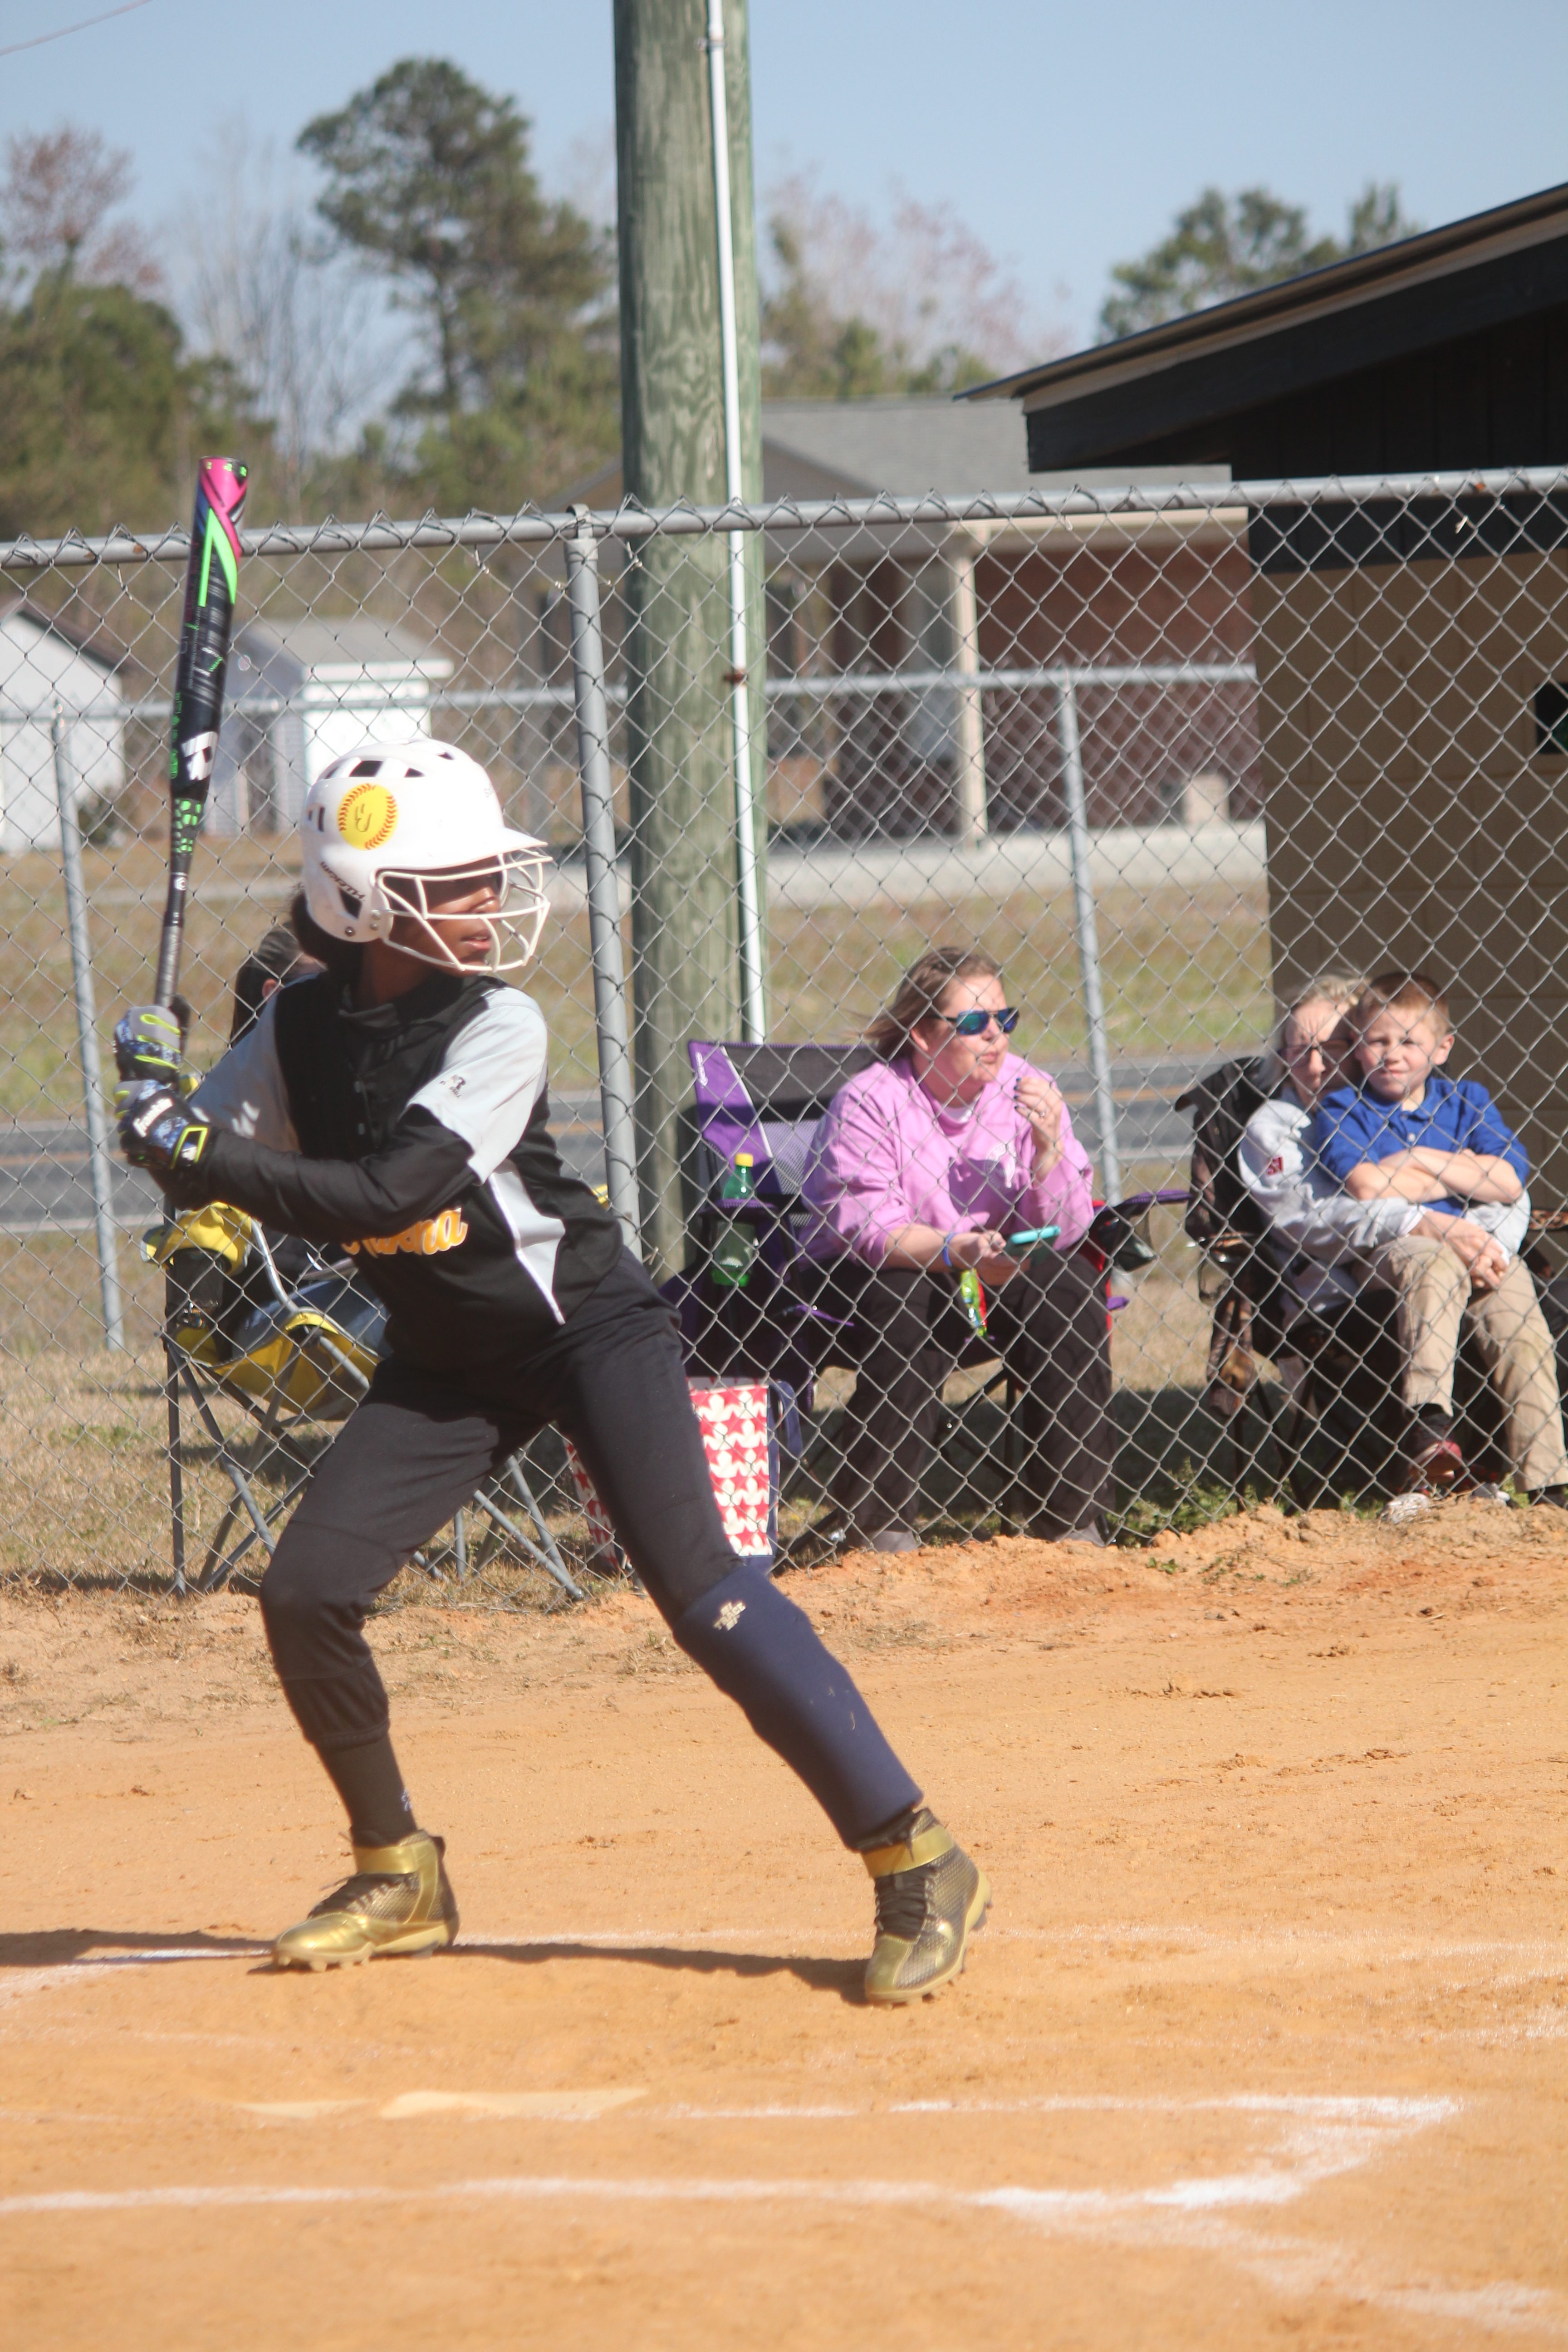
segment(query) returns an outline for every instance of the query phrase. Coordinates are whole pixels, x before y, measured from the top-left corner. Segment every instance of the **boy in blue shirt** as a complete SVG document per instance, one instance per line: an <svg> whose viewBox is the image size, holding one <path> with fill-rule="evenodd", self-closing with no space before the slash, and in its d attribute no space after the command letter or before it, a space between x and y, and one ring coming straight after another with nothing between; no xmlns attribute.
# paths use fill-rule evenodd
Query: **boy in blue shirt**
<svg viewBox="0 0 1568 2352"><path fill-rule="evenodd" d="M1453 1370L1462 1335L1468 1327L1503 1407L1506 1441L1516 1480L1534 1500L1568 1501L1568 1466L1553 1348L1527 1269L1489 1228L1525 1193L1528 1157L1480 1085L1442 1075L1454 1043L1444 992L1422 973L1386 972L1370 982L1352 1014L1363 1084L1328 1094L1315 1115L1313 1141L1320 1161L1354 1200L1400 1199L1421 1207L1413 1229L1371 1253L1372 1275L1397 1294L1410 1488L1439 1491L1465 1481L1464 1459L1453 1435Z"/></svg>

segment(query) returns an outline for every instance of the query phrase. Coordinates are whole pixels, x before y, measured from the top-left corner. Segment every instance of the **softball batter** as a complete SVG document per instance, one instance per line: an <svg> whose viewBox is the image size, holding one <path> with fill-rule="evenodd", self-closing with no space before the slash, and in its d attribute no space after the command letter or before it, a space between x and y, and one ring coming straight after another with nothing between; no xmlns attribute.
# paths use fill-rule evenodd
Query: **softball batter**
<svg viewBox="0 0 1568 2352"><path fill-rule="evenodd" d="M955 1977L990 1899L986 1880L930 1811L847 1673L761 1567L738 1564L719 1517L669 1311L591 1190L563 1171L547 1128L545 1023L535 1003L497 977L529 962L547 914L542 844L508 829L486 772L455 747L423 740L368 744L331 763L310 789L302 814L303 888L293 915L301 946L327 970L279 992L187 1103L167 1078L167 1015L133 1012L116 1034L128 1086L119 1128L128 1159L151 1170L179 1210L221 1199L288 1233L353 1249L388 1310L386 1349L368 1392L316 1471L261 1582L261 1612L283 1692L349 1812L354 1874L274 1945L279 1964L320 1969L449 1945L458 1924L441 1839L418 1825L391 1743L387 1696L362 1627L374 1596L511 1452L552 1421L577 1445L630 1559L676 1640L801 1779L875 1881L876 1935L865 1987L873 2001L910 2002Z"/></svg>

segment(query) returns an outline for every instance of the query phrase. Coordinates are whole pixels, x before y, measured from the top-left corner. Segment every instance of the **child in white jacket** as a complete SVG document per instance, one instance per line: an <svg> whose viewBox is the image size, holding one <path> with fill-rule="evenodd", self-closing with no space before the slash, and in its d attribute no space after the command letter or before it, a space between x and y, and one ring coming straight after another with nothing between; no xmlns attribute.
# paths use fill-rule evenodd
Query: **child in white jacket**
<svg viewBox="0 0 1568 2352"><path fill-rule="evenodd" d="M1355 1295L1369 1278L1371 1253L1416 1228L1426 1213L1421 1204L1392 1198L1355 1201L1315 1159L1310 1133L1318 1103L1326 1093L1355 1080L1354 1039L1348 1016L1363 983L1352 976L1329 975L1314 982L1289 1010L1281 1025L1278 1054L1286 1076L1281 1092L1251 1116L1237 1154L1238 1173L1267 1222L1270 1249L1284 1276L1297 1312L1331 1313ZM1525 1193L1513 1202L1472 1204L1467 1220L1490 1234L1503 1258L1516 1255L1528 1228L1530 1199Z"/></svg>
<svg viewBox="0 0 1568 2352"><path fill-rule="evenodd" d="M1545 1327L1526 1334L1510 1318L1506 1301L1529 1276L1515 1262L1529 1226L1530 1202L1525 1192L1510 1202L1468 1202L1463 1216L1436 1216L1426 1205L1389 1193L1355 1199L1317 1156L1311 1131L1321 1097L1354 1076L1356 982L1334 976L1319 981L1290 1008L1281 1027L1279 1052L1286 1084L1249 1119L1237 1157L1237 1173L1266 1221L1268 1247L1284 1278L1286 1339L1278 1368L1289 1390L1305 1375L1305 1354L1289 1338L1296 1320L1310 1313L1333 1319L1364 1286L1388 1281L1388 1263L1406 1247L1424 1250L1416 1264L1422 1278L1397 1292L1408 1488L1428 1494L1468 1480L1453 1427L1452 1366L1458 1339L1443 1319L1454 1264L1463 1264L1469 1314L1486 1326L1481 1347L1504 1405L1505 1433L1516 1476L1531 1500L1568 1504L1568 1465L1551 1341Z"/></svg>

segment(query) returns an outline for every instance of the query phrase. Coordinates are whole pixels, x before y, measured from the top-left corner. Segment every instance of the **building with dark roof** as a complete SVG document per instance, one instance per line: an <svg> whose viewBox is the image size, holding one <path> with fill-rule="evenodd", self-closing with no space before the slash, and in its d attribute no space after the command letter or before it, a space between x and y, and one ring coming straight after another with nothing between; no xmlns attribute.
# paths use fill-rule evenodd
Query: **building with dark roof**
<svg viewBox="0 0 1568 2352"><path fill-rule="evenodd" d="M1024 412L1030 474L1083 467L1226 464L1237 480L1452 469L1555 462L1568 457L1568 185L1563 185L978 388L971 402L1016 401Z"/></svg>
<svg viewBox="0 0 1568 2352"><path fill-rule="evenodd" d="M1248 526L1276 992L1283 999L1325 966L1422 965L1452 979L1465 1064L1486 1076L1526 1136L1553 1202L1568 1197L1568 493L1518 486L1479 490L1255 509ZM1237 481L1516 469L1568 463L1568 186L1562 186L980 388L973 400L1021 408L1030 469L1226 467Z"/></svg>

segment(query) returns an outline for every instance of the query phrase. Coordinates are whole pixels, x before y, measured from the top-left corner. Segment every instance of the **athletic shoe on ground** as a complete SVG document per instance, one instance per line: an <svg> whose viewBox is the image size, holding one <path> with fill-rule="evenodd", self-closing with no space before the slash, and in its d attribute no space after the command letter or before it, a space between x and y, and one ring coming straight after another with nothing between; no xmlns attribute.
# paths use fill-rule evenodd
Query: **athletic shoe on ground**
<svg viewBox="0 0 1568 2352"><path fill-rule="evenodd" d="M276 1966L306 1968L314 1971L363 1962L376 1957L425 1953L450 1944L458 1932L459 1914L444 1866L444 1840L417 1830L394 1846L354 1849L355 1874L275 1941L273 1955Z"/></svg>
<svg viewBox="0 0 1568 2352"><path fill-rule="evenodd" d="M1058 1522L1037 1517L1027 1523L1026 1532L1035 1540L1057 1543L1077 1543L1103 1548L1104 1538L1097 1519L1091 1517L1077 1528L1063 1530Z"/></svg>
<svg viewBox="0 0 1568 2352"><path fill-rule="evenodd" d="M1568 1511L1568 1486L1555 1485L1529 1491L1527 1498L1531 1507L1546 1506Z"/></svg>
<svg viewBox="0 0 1568 2352"><path fill-rule="evenodd" d="M934 1993L963 1971L970 1936L984 1923L992 1894L985 1877L929 1810L921 1809L916 1815L906 1842L874 1850L862 1856L876 1889L876 1943L864 1977L866 1998L874 2003L902 2004Z"/></svg>
<svg viewBox="0 0 1568 2352"><path fill-rule="evenodd" d="M1410 1457L1405 1490L1410 1493L1449 1494L1464 1491L1470 1484L1460 1448L1452 1438L1431 1441Z"/></svg>
<svg viewBox="0 0 1568 2352"><path fill-rule="evenodd" d="M916 1551L921 1549L920 1538L913 1531L905 1528L894 1527L870 1531L856 1530L850 1540L855 1547L879 1553L900 1554Z"/></svg>

